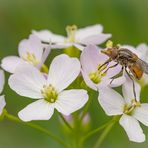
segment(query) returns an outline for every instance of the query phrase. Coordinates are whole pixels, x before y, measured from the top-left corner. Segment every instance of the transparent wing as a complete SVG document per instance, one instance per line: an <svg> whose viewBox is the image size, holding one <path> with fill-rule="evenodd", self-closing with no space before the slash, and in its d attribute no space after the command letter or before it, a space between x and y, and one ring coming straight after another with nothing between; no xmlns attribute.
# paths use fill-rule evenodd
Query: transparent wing
<svg viewBox="0 0 148 148"><path fill-rule="evenodd" d="M138 59L137 62L137 64L139 64L144 72L144 73L148 74L148 63L147 63L144 61L140 59Z"/></svg>

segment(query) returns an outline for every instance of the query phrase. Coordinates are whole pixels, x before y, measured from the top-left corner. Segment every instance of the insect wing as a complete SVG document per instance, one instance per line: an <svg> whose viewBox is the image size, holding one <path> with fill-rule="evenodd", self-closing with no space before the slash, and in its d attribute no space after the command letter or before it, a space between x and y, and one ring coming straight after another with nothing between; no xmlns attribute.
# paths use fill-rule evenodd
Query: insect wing
<svg viewBox="0 0 148 148"><path fill-rule="evenodd" d="M148 74L148 63L147 63L144 61L140 59L138 59L136 63L139 64L144 72L144 73Z"/></svg>

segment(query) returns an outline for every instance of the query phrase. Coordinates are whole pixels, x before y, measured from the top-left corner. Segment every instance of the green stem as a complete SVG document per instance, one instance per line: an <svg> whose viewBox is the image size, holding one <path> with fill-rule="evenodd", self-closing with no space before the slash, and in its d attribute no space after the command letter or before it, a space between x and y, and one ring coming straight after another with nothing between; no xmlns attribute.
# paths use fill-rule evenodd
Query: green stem
<svg viewBox="0 0 148 148"><path fill-rule="evenodd" d="M73 129L71 126L66 120L60 112L59 115L62 120L65 124L70 130L74 130Z"/></svg>
<svg viewBox="0 0 148 148"><path fill-rule="evenodd" d="M101 130L105 128L107 126L113 121L111 119L110 121L97 128L90 132L86 135L84 136L82 140L83 142L93 135L97 133Z"/></svg>
<svg viewBox="0 0 148 148"><path fill-rule="evenodd" d="M88 102L83 110L81 117L80 116L79 122L81 122L87 113L91 104L92 100L92 97L90 97L89 102Z"/></svg>
<svg viewBox="0 0 148 148"><path fill-rule="evenodd" d="M95 148L99 148L108 134L114 125L119 119L119 116L115 116L113 119L108 125L99 138L94 147Z"/></svg>
<svg viewBox="0 0 148 148"><path fill-rule="evenodd" d="M9 120L17 123L22 123L20 124L26 125L35 129L41 132L46 134L50 137L56 141L60 144L61 144L66 147L68 146L62 141L64 140L62 140L56 136L54 135L48 130L38 125L28 122L24 122L19 119L19 118L8 113L5 113L5 117Z"/></svg>

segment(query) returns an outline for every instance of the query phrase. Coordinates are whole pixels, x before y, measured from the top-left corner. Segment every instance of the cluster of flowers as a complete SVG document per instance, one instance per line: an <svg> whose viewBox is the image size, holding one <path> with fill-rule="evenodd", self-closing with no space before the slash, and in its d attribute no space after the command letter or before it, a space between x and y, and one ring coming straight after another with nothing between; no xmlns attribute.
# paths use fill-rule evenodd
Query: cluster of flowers
<svg viewBox="0 0 148 148"><path fill-rule="evenodd" d="M88 102L89 97L86 89L73 89L67 90L68 86L78 77L82 77L88 87L98 92L99 92L98 100L105 113L110 116L120 116L119 123L125 130L130 140L136 142L141 142L145 141L145 136L141 127L138 121L139 121L148 127L148 103L140 103L140 93L141 87L135 80L135 88L137 99L137 101L135 101L132 82L130 78L124 74L113 81L111 79L121 71L121 66L119 65L113 68L109 69L108 68L116 63L112 61L107 67L99 67L109 58L100 52L101 47L96 46L101 44L110 38L112 34L104 34L102 26L98 24L81 29L77 29L75 25L66 27L67 37L55 34L47 30L39 31L33 31L29 38L21 41L18 48L19 56L9 56L2 59L1 66L3 69L11 74L8 82L11 89L15 91L18 95L28 97L37 100L26 107L18 113L19 118L25 122L35 120L49 120L53 114L55 109L62 114L67 116L83 107ZM80 59L63 54L56 56L51 63L49 68L44 64L46 60L50 55L50 49L69 48L74 47L81 51ZM131 46L125 45L122 46L132 51L145 61L148 62L148 46L145 44L141 44L136 48ZM0 96L0 113L1 115L6 104L5 101L4 96ZM0 70L0 91L1 93L4 85L4 74L2 70ZM122 86L122 96L112 88ZM143 82L148 83L148 76L144 75L143 78Z"/></svg>

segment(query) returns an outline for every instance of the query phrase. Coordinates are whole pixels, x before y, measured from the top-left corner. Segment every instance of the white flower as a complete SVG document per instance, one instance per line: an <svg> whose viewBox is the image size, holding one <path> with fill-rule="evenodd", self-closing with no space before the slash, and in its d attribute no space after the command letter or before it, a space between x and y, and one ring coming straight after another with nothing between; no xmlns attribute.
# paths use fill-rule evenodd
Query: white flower
<svg viewBox="0 0 148 148"><path fill-rule="evenodd" d="M140 86L135 81L135 86L136 96L137 102L134 98L132 81L128 78L127 77L127 81L123 84L123 86L122 90L124 98L118 93L114 90L110 88L107 88L100 90L99 98L98 99L102 107L106 113L107 115L111 116L118 115L122 115L119 122L120 124L125 130L128 136L130 141L139 142L144 142L145 140L145 136L141 127L140 127L139 121L145 125L148 126L148 103L140 103Z"/></svg>
<svg viewBox="0 0 148 148"><path fill-rule="evenodd" d="M29 63L35 66L40 69L42 65L45 61L47 57L50 52L50 51L49 47L45 49L44 48L39 38L34 35L30 35L29 38L30 39L25 39L20 42L18 47L19 57L17 56L9 56L2 59L1 67L5 70L11 73L14 73L17 66L23 63Z"/></svg>
<svg viewBox="0 0 148 148"><path fill-rule="evenodd" d="M89 45L82 51L80 59L82 67L82 71L81 71L86 84L91 88L95 90L97 90L108 85L114 87L118 86L124 83L126 77L122 76L113 80L111 78L121 72L121 66L119 65L113 68L110 68L106 73L107 68L111 66L117 64L114 62L110 62L110 63L107 67L105 66L101 67L103 68L99 68L108 58L107 56L101 53L99 48L97 46L93 45ZM110 82L112 81L112 83Z"/></svg>
<svg viewBox="0 0 148 148"><path fill-rule="evenodd" d="M59 35L53 33L47 30L35 31L33 31L33 34L37 35L41 40L41 41L51 43L53 46L53 48L66 48L72 46L74 46L80 50L83 50L86 45L91 44L98 45L104 42L109 38L111 37L111 34L104 34L103 31L103 26L99 24L97 24L95 25L86 27L82 29L77 29L77 27L76 25L68 26L66 28L67 33L67 37L66 37Z"/></svg>
<svg viewBox="0 0 148 148"><path fill-rule="evenodd" d="M3 91L5 79L4 77L4 73L1 69L0 72L0 95L2 91ZM1 115L6 104L4 95L0 96L0 115Z"/></svg>
<svg viewBox="0 0 148 148"><path fill-rule="evenodd" d="M146 43L142 43L140 44L136 47L134 47L130 45L124 45L121 47L129 49L130 50L138 56L139 58L147 63L148 63L148 45L144 44ZM145 74L144 72L142 79L142 83L145 85L147 85L148 83L148 74Z"/></svg>
<svg viewBox="0 0 148 148"><path fill-rule="evenodd" d="M35 99L39 99L33 103L32 103L19 112L19 116L23 121L40 120L46 120L50 119L54 112L54 108L55 108L60 112L65 115L69 115L73 112L79 109L84 106L88 99L87 91L86 91L82 89L78 89L64 90L66 88L74 81L79 74L80 72L80 64L78 59L76 58L71 58L64 54L63 54L54 58L52 62L49 71L47 80L39 71L39 70L30 65L26 65L21 69L16 71L16 73L9 77L9 84L12 89L17 93L22 96L29 97Z"/></svg>

